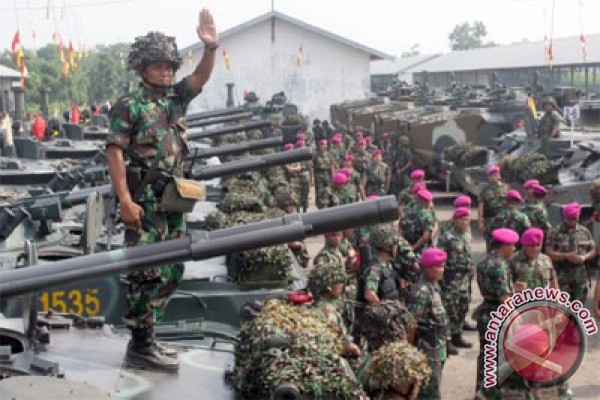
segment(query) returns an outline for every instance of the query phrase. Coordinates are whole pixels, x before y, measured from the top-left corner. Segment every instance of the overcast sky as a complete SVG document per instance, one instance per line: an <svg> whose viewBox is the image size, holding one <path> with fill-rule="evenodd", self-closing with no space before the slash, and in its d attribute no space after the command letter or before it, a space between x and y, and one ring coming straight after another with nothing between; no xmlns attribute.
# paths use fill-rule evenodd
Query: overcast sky
<svg viewBox="0 0 600 400"><path fill-rule="evenodd" d="M600 0L372 0L366 1L344 0L274 0L276 10L389 54L398 55L418 43L422 53L449 52L448 35L456 24L466 21L481 20L488 29L487 40L508 44L527 38L531 41L542 40L545 34L550 36L553 3L555 3L553 37L580 35L582 25L585 34L600 33ZM17 6L21 39L25 47L32 48L31 27L35 27L38 46L50 42L55 25L65 40L72 38L75 46L79 36L88 46L101 43L128 42L150 30L158 30L177 37L179 47L185 47L197 41L196 27L199 9L206 7L212 11L218 29L222 31L269 11L271 7L271 0L49 0L54 12L46 19L48 0L0 0L0 49L8 48L17 27ZM600 49L588 49L589 54ZM580 14L580 3L584 10Z"/></svg>

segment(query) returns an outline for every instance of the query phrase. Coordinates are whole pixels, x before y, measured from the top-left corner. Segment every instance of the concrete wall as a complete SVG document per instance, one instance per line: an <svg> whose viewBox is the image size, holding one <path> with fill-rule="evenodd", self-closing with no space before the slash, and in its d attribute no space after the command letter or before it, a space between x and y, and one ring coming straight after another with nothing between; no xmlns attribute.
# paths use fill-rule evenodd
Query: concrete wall
<svg viewBox="0 0 600 400"><path fill-rule="evenodd" d="M242 103L243 91L255 91L263 102L271 98L274 93L282 90L286 93L288 100L298 105L301 112L309 115L310 119L317 118L329 119L329 105L349 99L358 99L367 97L370 88L369 67L369 54L276 18L275 25L275 41L271 42L271 20L262 22L222 39L220 47L217 51L217 62L212 76L202 92L190 106L190 112L214 109L225 107L227 94L225 83L234 82L235 103ZM178 79L190 73L199 60L202 50L196 50L192 56L192 63L188 63L188 54L183 54L184 64L177 74ZM299 68L294 62L299 45L303 45L303 64ZM222 52L226 48L230 62L230 70L225 68Z"/></svg>

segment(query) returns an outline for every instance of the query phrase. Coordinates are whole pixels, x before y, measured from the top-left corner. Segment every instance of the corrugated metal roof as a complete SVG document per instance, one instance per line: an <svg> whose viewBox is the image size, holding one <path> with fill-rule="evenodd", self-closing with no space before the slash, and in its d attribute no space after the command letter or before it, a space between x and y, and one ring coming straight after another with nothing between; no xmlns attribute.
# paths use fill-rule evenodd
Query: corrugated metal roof
<svg viewBox="0 0 600 400"><path fill-rule="evenodd" d="M432 55L419 55L393 59L395 60L383 60L375 61L370 64L370 71L371 75L391 75L400 73L417 66L423 63L431 60L439 56L439 54Z"/></svg>
<svg viewBox="0 0 600 400"><path fill-rule="evenodd" d="M429 72L461 71L498 69L508 69L534 67L542 67L548 65L545 58L544 41L521 43L511 45L451 52L447 54L443 54L432 60L412 68L408 71L417 73L425 70ZM580 41L578 35L573 37L557 38L553 39L552 47L553 51L553 66L583 64ZM600 63L600 34L593 34L585 36L587 52L586 63L591 64Z"/></svg>
<svg viewBox="0 0 600 400"><path fill-rule="evenodd" d="M325 30L292 17L277 11L272 11L257 17L224 31L219 34L220 38L224 39L257 24L272 18L279 19L299 27L306 30L312 31L333 40L367 53L369 54L372 61L376 60L393 59L393 56L366 46ZM203 43L199 42L180 50L181 53L185 53L191 50L192 51L203 47Z"/></svg>
<svg viewBox="0 0 600 400"><path fill-rule="evenodd" d="M20 79L20 72L17 71L7 67L3 65L0 65L0 77L3 78L7 78Z"/></svg>

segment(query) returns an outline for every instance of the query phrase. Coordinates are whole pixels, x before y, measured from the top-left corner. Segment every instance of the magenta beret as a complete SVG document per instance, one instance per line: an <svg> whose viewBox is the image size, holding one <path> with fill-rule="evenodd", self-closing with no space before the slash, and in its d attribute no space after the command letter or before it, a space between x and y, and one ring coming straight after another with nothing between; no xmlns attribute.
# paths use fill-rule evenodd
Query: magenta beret
<svg viewBox="0 0 600 400"><path fill-rule="evenodd" d="M339 171L348 177L352 174L352 170L351 169L347 167L344 167L339 170Z"/></svg>
<svg viewBox="0 0 600 400"><path fill-rule="evenodd" d="M429 201L433 200L434 197L432 193L425 189L422 190L417 193L417 195L418 197L424 200Z"/></svg>
<svg viewBox="0 0 600 400"><path fill-rule="evenodd" d="M365 136L365 139L367 143L371 143L373 140L374 139L370 136Z"/></svg>
<svg viewBox="0 0 600 400"><path fill-rule="evenodd" d="M501 228L493 231L492 233L492 237L495 242L503 244L510 244L515 245L519 240L519 236L517 232L511 229L505 228Z"/></svg>
<svg viewBox="0 0 600 400"><path fill-rule="evenodd" d="M305 145L305 141L303 140L297 140L296 145L296 147L304 147Z"/></svg>
<svg viewBox="0 0 600 400"><path fill-rule="evenodd" d="M294 145L292 143L288 143L284 145L283 149L286 150L290 150L294 148Z"/></svg>
<svg viewBox="0 0 600 400"><path fill-rule="evenodd" d="M364 145L366 145L366 141L363 139L359 139L357 143L359 146Z"/></svg>
<svg viewBox="0 0 600 400"><path fill-rule="evenodd" d="M306 136L305 138L305 133L304 133L301 132L296 135L297 140L305 140Z"/></svg>
<svg viewBox="0 0 600 400"><path fill-rule="evenodd" d="M342 139L341 137L334 136L331 141L332 141L333 144L337 144L341 143Z"/></svg>
<svg viewBox="0 0 600 400"><path fill-rule="evenodd" d="M410 175L411 180L423 179L425 176L425 171L422 169L415 169L417 170L413 170Z"/></svg>
<svg viewBox="0 0 600 400"><path fill-rule="evenodd" d="M487 170L487 175L490 175L501 172L500 171L500 167L497 165L491 165Z"/></svg>
<svg viewBox="0 0 600 400"><path fill-rule="evenodd" d="M532 189L534 185L538 185L541 183L536 179L530 179L525 182L522 187L524 189Z"/></svg>
<svg viewBox="0 0 600 400"><path fill-rule="evenodd" d="M381 155L382 153L382 151L380 149L376 149L372 151L371 155L374 156Z"/></svg>
<svg viewBox="0 0 600 400"><path fill-rule="evenodd" d="M531 188L534 193L536 194L540 194L547 195L549 191L548 190L548 189L541 185L533 185Z"/></svg>
<svg viewBox="0 0 600 400"><path fill-rule="evenodd" d="M423 182L419 182L412 185L411 193L416 194L420 191L426 189L426 184Z"/></svg>
<svg viewBox="0 0 600 400"><path fill-rule="evenodd" d="M472 201L470 197L466 195L461 195L456 198L454 202L454 206L455 208L464 207L470 207L472 203Z"/></svg>
<svg viewBox="0 0 600 400"><path fill-rule="evenodd" d="M420 260L421 267L428 268L440 265L445 263L447 259L447 254L444 250L437 248L434 247L426 249L421 255Z"/></svg>
<svg viewBox="0 0 600 400"><path fill-rule="evenodd" d="M453 219L459 219L463 218L468 217L470 216L470 212L469 208L464 207L460 207L455 209L453 215Z"/></svg>
<svg viewBox="0 0 600 400"><path fill-rule="evenodd" d="M337 172L333 174L332 179L332 183L335 184L345 184L348 182L348 178L344 173L340 172Z"/></svg>
<svg viewBox="0 0 600 400"><path fill-rule="evenodd" d="M506 199L509 200L513 200L521 202L523 201L521 194L516 190L509 190L506 195Z"/></svg>
<svg viewBox="0 0 600 400"><path fill-rule="evenodd" d="M346 161L350 161L354 160L354 156L350 153L346 152L343 157L343 160Z"/></svg>
<svg viewBox="0 0 600 400"><path fill-rule="evenodd" d="M537 228L531 228L526 230L523 234L521 238L521 244L524 246L535 246L539 245L543 242L544 238L544 233L541 229Z"/></svg>
<svg viewBox="0 0 600 400"><path fill-rule="evenodd" d="M578 219L580 215L581 211L581 206L577 203L571 203L564 206L563 207L562 214L564 218L569 219Z"/></svg>

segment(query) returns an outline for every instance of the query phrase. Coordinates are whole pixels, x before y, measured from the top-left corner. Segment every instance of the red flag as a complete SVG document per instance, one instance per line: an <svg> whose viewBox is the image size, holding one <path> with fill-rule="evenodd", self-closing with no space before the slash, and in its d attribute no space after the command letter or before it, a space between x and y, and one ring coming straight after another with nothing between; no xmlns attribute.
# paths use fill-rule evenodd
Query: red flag
<svg viewBox="0 0 600 400"><path fill-rule="evenodd" d="M579 42L580 40L581 51L584 62L585 62L587 55L586 41L584 36L583 33L580 35Z"/></svg>
<svg viewBox="0 0 600 400"><path fill-rule="evenodd" d="M20 44L20 36L18 28L13 38L11 43L11 47L13 54L13 56L16 56L17 48Z"/></svg>

